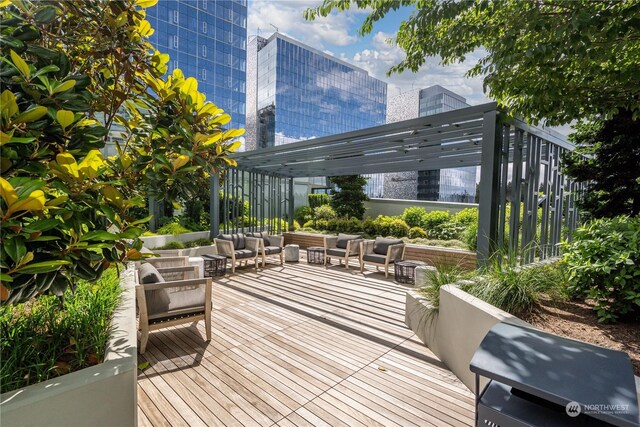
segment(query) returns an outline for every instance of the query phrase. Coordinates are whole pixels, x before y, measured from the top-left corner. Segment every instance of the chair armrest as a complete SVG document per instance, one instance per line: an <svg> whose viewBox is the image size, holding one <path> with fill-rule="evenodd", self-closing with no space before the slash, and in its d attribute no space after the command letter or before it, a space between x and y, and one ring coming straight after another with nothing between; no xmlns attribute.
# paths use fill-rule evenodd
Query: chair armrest
<svg viewBox="0 0 640 427"><path fill-rule="evenodd" d="M173 256L169 257L154 257L145 259L144 261L149 263L153 265L154 267L158 268L178 266L189 266L189 257L183 256Z"/></svg>
<svg viewBox="0 0 640 427"><path fill-rule="evenodd" d="M360 245L361 249L361 255L365 255L374 253L373 252L374 242L373 240L363 240Z"/></svg>
<svg viewBox="0 0 640 427"><path fill-rule="evenodd" d="M261 239L256 238L252 237L245 237L245 248L256 252L262 250L264 241Z"/></svg>
<svg viewBox="0 0 640 427"><path fill-rule="evenodd" d="M198 278L194 279L169 281L158 283L147 284L137 285L142 286L144 290L155 290L167 288L186 287L202 286L203 285L211 284L211 278Z"/></svg>
<svg viewBox="0 0 640 427"><path fill-rule="evenodd" d="M278 235L269 235L268 237L269 241L272 245L273 246L284 247L284 236Z"/></svg>
<svg viewBox="0 0 640 427"><path fill-rule="evenodd" d="M349 240L347 246L347 251L346 249L347 256L352 255L359 255L360 253L360 243L364 242L364 239L361 238L357 239Z"/></svg>
<svg viewBox="0 0 640 427"><path fill-rule="evenodd" d="M217 249L218 254L224 255L225 256L232 257L234 253L233 241L225 240L214 238L215 245Z"/></svg>
<svg viewBox="0 0 640 427"><path fill-rule="evenodd" d="M325 236L324 239L324 248L327 249L336 248L338 238L336 237L338 236Z"/></svg>
<svg viewBox="0 0 640 427"><path fill-rule="evenodd" d="M172 267L158 268L158 271L166 281L170 281L192 279L197 278L197 266L183 266L181 267Z"/></svg>
<svg viewBox="0 0 640 427"><path fill-rule="evenodd" d="M390 245L388 248L387 254L386 259L387 257L387 261L392 261L401 260L403 257L405 244L404 243L400 243L398 244Z"/></svg>

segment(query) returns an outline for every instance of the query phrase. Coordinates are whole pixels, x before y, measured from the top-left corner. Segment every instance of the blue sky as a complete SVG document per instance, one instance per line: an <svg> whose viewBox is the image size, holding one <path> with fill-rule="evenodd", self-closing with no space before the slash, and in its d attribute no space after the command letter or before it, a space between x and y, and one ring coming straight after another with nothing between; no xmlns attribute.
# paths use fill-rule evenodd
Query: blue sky
<svg viewBox="0 0 640 427"><path fill-rule="evenodd" d="M366 70L372 75L387 82L389 95L393 96L405 91L419 89L435 84L439 84L465 97L470 104L477 104L490 101L483 94L481 78L468 79L463 76L479 56L474 56L465 63L445 67L439 66L439 58L428 58L425 64L418 73L405 72L387 77L385 73L391 66L401 61L404 56L403 52L395 46L387 44L386 40L394 37L401 21L409 17L412 9L402 9L389 14L375 26L371 34L361 38L356 32L366 15L366 11L352 10L336 14L310 22L304 20L303 13L306 8L319 5L321 1L295 0L270 1L266 0L249 0L248 5L248 36L259 34L266 38L275 31L274 26L281 32L315 48L331 54Z"/></svg>

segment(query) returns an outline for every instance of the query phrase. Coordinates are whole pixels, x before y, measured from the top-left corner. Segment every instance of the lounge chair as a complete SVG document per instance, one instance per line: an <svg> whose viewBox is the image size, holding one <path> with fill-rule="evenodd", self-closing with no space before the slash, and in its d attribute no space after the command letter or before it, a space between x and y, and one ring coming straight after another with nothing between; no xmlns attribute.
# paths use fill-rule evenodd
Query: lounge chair
<svg viewBox="0 0 640 427"><path fill-rule="evenodd" d="M214 240L218 254L226 256L231 262L232 268L232 274L235 270L236 262L247 264L249 260L253 260L257 271L258 265L258 257L260 253L260 243L258 238L248 237L241 233L235 234L221 234L216 238Z"/></svg>
<svg viewBox="0 0 640 427"><path fill-rule="evenodd" d="M247 236L259 239L260 247L259 251L262 258L262 266L265 266L267 257L278 255L280 260L280 265L284 265L284 236L270 235L263 232L256 232L254 233L247 233Z"/></svg>
<svg viewBox="0 0 640 427"><path fill-rule="evenodd" d="M347 270L349 267L349 257L359 257L360 251L360 243L364 241L360 235L352 235L340 233L336 236L325 236L324 241L325 255L324 264L330 263L330 258L333 257L338 258L341 266L344 261Z"/></svg>
<svg viewBox="0 0 640 427"><path fill-rule="evenodd" d="M388 277L388 272L389 266L404 258L405 243L398 239L390 239L379 237L374 240L363 241L361 244L360 257L360 272L363 273L365 264L371 264L376 265L376 270L380 266L384 266L385 277Z"/></svg>

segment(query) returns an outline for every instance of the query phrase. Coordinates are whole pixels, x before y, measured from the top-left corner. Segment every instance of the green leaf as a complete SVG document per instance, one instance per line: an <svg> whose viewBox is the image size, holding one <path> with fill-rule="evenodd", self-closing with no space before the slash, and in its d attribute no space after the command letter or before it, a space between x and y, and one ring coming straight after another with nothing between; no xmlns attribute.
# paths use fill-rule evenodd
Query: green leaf
<svg viewBox="0 0 640 427"><path fill-rule="evenodd" d="M3 238L3 246L4 250L11 259L16 263L20 261L27 251L22 237L16 237Z"/></svg>
<svg viewBox="0 0 640 427"><path fill-rule="evenodd" d="M24 25L17 28L12 34L12 36L19 40L24 41L31 41L39 39L41 36L40 32L35 26L31 25Z"/></svg>
<svg viewBox="0 0 640 427"><path fill-rule="evenodd" d="M83 234L80 240L81 241L97 240L98 241L111 241L118 240L118 236L103 230L96 230Z"/></svg>
<svg viewBox="0 0 640 427"><path fill-rule="evenodd" d="M71 89L75 86L76 81L72 79L64 82L54 88L52 92L54 94L67 91Z"/></svg>
<svg viewBox="0 0 640 427"><path fill-rule="evenodd" d="M2 282L9 283L13 281L13 278L7 274L5 273L0 273L0 281Z"/></svg>
<svg viewBox="0 0 640 427"><path fill-rule="evenodd" d="M53 218L48 219L40 220L25 225L25 230L28 230L28 232L41 231L41 232L50 230L62 224L60 220Z"/></svg>
<svg viewBox="0 0 640 427"><path fill-rule="evenodd" d="M30 69L27 63L13 50L10 51L10 56L14 66L18 69L23 76L28 80L30 79Z"/></svg>
<svg viewBox="0 0 640 427"><path fill-rule="evenodd" d="M42 118L48 111L46 107L42 106L37 106L30 109L18 115L14 120L15 123L29 123L34 122Z"/></svg>
<svg viewBox="0 0 640 427"><path fill-rule="evenodd" d="M51 260L49 261L45 261L28 264L16 270L23 274L33 274L44 273L54 271L59 269L60 267L71 264L71 261L61 260Z"/></svg>
<svg viewBox="0 0 640 427"><path fill-rule="evenodd" d="M35 21L39 24L47 24L53 21L56 17L56 8L50 5L42 7L38 9L34 15Z"/></svg>
<svg viewBox="0 0 640 427"><path fill-rule="evenodd" d="M47 73L60 71L59 70L59 66L58 68L56 65L48 65L38 70L33 76L34 78Z"/></svg>
<svg viewBox="0 0 640 427"><path fill-rule="evenodd" d="M138 370L140 370L142 371L150 367L150 363L147 361L143 362L138 364Z"/></svg>

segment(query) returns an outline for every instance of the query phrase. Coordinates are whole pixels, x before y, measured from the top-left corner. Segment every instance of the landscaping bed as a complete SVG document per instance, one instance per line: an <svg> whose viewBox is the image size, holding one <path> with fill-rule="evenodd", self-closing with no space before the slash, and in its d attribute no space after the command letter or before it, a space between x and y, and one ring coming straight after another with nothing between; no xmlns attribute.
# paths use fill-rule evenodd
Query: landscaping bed
<svg viewBox="0 0 640 427"><path fill-rule="evenodd" d="M555 301L544 298L535 312L523 319L538 328L561 336L586 342L611 349L624 351L630 356L634 369L634 374L640 376L640 323L632 323L604 324L599 322L593 303L573 301Z"/></svg>

